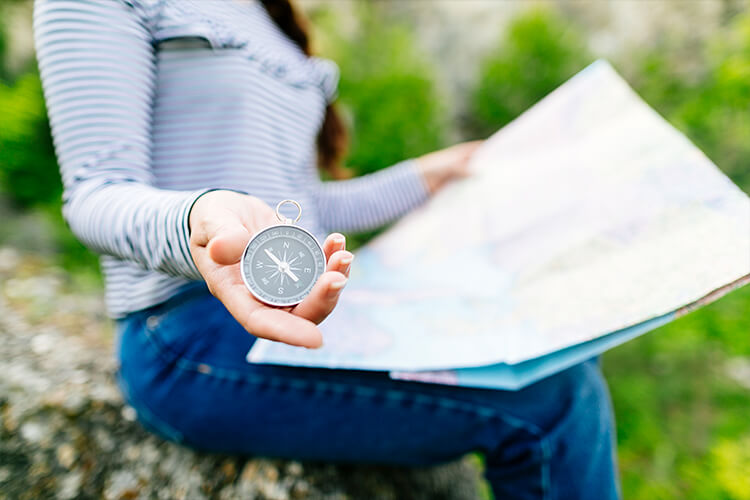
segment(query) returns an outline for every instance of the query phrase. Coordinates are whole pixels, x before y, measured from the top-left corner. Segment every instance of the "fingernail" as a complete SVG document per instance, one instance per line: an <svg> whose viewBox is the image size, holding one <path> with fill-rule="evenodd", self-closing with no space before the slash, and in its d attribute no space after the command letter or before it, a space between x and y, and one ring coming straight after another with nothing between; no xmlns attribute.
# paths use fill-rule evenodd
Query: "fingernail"
<svg viewBox="0 0 750 500"><path fill-rule="evenodd" d="M337 291L343 289L347 282L347 278L342 280L334 282L330 285L330 288Z"/></svg>
<svg viewBox="0 0 750 500"><path fill-rule="evenodd" d="M351 264L354 258L354 256L355 255L351 254L348 256L344 257L340 260L341 264L346 265L347 265Z"/></svg>
<svg viewBox="0 0 750 500"><path fill-rule="evenodd" d="M340 245L343 245L345 242L345 237L343 236L338 236L334 238L334 242Z"/></svg>

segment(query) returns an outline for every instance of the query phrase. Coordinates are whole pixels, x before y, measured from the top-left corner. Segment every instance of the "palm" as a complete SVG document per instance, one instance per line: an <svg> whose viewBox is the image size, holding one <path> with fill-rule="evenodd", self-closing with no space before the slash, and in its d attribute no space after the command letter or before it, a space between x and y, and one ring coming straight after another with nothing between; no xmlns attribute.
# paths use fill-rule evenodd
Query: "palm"
<svg viewBox="0 0 750 500"><path fill-rule="evenodd" d="M202 196L194 207L191 216L191 251L197 267L212 293L220 300L239 323L254 335L295 345L318 347L322 341L320 332L316 326L332 311L349 270L352 255L345 251L343 236L336 234L329 235L323 246L327 261L326 271L318 280L309 295L299 304L292 308L281 309L267 306L253 297L247 289L241 277L240 260L245 245L256 232L277 222L275 215L271 208L255 198L235 193L215 191Z"/></svg>

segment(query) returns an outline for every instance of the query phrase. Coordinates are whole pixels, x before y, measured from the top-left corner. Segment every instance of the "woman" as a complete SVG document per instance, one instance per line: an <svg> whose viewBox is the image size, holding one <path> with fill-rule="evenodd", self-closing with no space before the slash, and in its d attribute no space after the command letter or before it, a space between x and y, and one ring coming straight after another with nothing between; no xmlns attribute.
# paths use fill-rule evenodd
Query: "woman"
<svg viewBox="0 0 750 500"><path fill-rule="evenodd" d="M336 94L337 72L333 63L310 56L307 35L287 0L36 0L35 31L39 64L64 184L64 214L76 236L102 256L108 307L118 326L121 389L145 426L161 436L199 449L305 459L404 464L437 464L476 449L486 453L487 476L498 498L617 498L611 412L606 387L594 362L585 363L518 392L479 390L390 380L386 373L251 365L243 359L257 336L311 348L322 344L317 325L331 312L346 281L353 258L340 234L332 233L323 242L329 265L309 296L293 309L273 309L254 300L241 281L238 262L245 243L259 230L276 221L271 205L291 197L305 208L304 226L322 238L327 231L359 231L377 227L410 211L452 178L461 176L475 144L460 145L353 180L321 182L316 166L335 171L346 144L342 125L331 103Z"/></svg>

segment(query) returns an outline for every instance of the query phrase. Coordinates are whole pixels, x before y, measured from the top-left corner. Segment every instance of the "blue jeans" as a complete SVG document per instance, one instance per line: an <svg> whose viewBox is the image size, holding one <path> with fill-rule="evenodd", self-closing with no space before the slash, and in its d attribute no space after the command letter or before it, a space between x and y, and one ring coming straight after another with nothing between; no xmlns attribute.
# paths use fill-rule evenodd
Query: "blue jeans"
<svg viewBox="0 0 750 500"><path fill-rule="evenodd" d="M126 400L134 407L143 426L165 438L201 450L309 460L412 465L435 464L455 459L468 452L479 451L486 456L486 474L497 499L614 499L619 498L612 412L607 388L596 361L588 361L519 391L486 390L391 380L384 372L318 369L248 364L244 358L254 340L202 286L197 286L160 305L134 313L118 322L120 368L118 379Z"/></svg>

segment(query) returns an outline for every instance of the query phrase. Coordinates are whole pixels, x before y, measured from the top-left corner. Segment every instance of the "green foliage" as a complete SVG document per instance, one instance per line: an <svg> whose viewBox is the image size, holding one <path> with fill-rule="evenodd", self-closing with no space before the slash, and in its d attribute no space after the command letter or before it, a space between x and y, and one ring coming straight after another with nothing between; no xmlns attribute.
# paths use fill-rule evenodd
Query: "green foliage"
<svg viewBox="0 0 750 500"><path fill-rule="evenodd" d="M7 68L6 61L5 12L16 4L20 4L25 0L0 0L0 195L0 213L6 220L0 235L0 245L6 240L19 247L44 253L54 253L60 265L91 282L100 282L97 257L78 242L62 219L60 197L62 188L47 117L39 75L33 70L17 78ZM15 206L5 206L8 200ZM15 217L19 223L13 223Z"/></svg>
<svg viewBox="0 0 750 500"><path fill-rule="evenodd" d="M639 67L633 80L634 85L647 101L684 132L736 182L746 191L750 193L750 170L747 166L750 155L750 61L750 13L740 16L708 45L703 52L694 55L700 62L701 72L692 78L686 78L677 62L669 59L670 50L660 46L642 56Z"/></svg>
<svg viewBox="0 0 750 500"><path fill-rule="evenodd" d="M362 2L359 6L358 29L348 37L335 30L337 19L331 12L319 13L315 20L322 29L317 35L322 40L323 54L337 61L341 70L339 100L351 122L351 145L347 163L358 176L387 167L405 159L428 153L445 145L447 122L426 57L417 50L411 33L406 26L386 17L377 7Z"/></svg>
<svg viewBox="0 0 750 500"><path fill-rule="evenodd" d="M12 202L17 210L33 211L36 215L35 223L44 226L44 244L37 243L56 255L60 264L67 269L98 279L98 258L76 240L62 218L60 197L62 188L41 87L38 75L34 72L23 76L10 85L0 82L0 144L0 189L4 198ZM15 225L14 234L4 236L12 240L23 238L26 233L36 233L33 228L20 227ZM39 236L33 236L34 240L39 240Z"/></svg>
<svg viewBox="0 0 750 500"><path fill-rule="evenodd" d="M736 493L747 483L747 448L742 448L750 439L750 424L746 418L750 409L750 393L727 376L728 356L750 356L750 318L747 313L750 302L750 288L745 287L710 306L676 321L637 340L628 343L606 354L604 365L617 415L618 445L625 498L649 500L683 498L702 500L746 498Z"/></svg>
<svg viewBox="0 0 750 500"><path fill-rule="evenodd" d="M23 76L11 86L0 82L0 108L3 112L0 122L0 185L8 198L20 206L27 207L41 203L49 203L59 199L61 191L61 183L57 166L39 79L36 73Z"/></svg>
<svg viewBox="0 0 750 500"><path fill-rule="evenodd" d="M477 86L470 99L469 128L478 135L484 136L489 135L515 118L577 72L593 61L578 31L561 17L549 10L531 10L515 19L498 45L481 64Z"/></svg>

